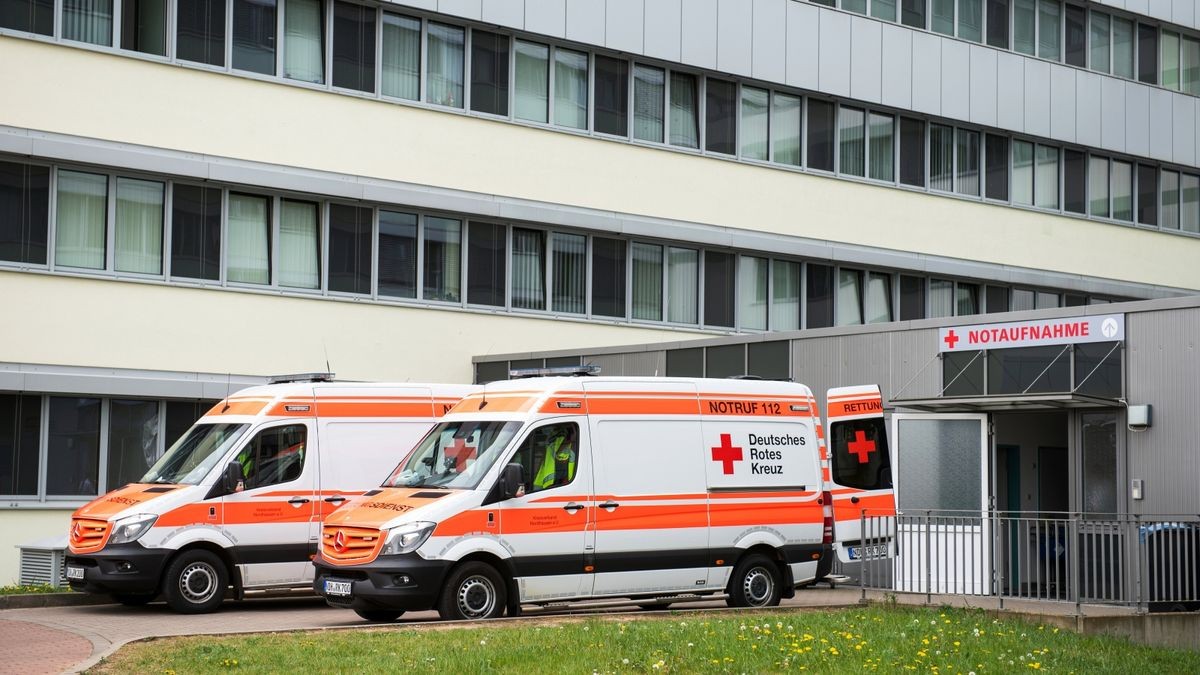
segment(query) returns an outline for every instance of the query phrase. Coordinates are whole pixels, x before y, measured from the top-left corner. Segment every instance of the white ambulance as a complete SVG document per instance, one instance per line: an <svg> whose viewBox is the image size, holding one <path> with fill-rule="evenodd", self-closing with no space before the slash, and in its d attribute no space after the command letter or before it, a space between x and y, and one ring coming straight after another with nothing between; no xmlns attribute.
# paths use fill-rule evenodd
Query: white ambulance
<svg viewBox="0 0 1200 675"><path fill-rule="evenodd" d="M126 605L146 604L161 593L174 610L187 613L212 611L221 603L230 585L239 599L247 591L310 586L312 577L311 555L315 552L322 521L349 498L368 490L462 397L481 387L460 385L331 383L330 376L276 377L276 383L242 390L213 407L158 460L141 481L113 491L76 510L71 519L65 572L72 589L110 594Z"/></svg>
<svg viewBox="0 0 1200 675"><path fill-rule="evenodd" d="M648 608L697 599L725 599L732 606L771 606L830 573L836 543L847 561L863 555L856 547L862 508L878 515L894 510L882 404L877 386L831 390L832 460L826 461L823 427L812 392L802 384L766 381L663 378L547 377L494 383L463 399L407 456L382 487L355 498L325 521L313 588L333 606L351 608L366 620L389 621L406 611L436 608L444 619L478 619L519 613L522 606L636 604Z"/></svg>

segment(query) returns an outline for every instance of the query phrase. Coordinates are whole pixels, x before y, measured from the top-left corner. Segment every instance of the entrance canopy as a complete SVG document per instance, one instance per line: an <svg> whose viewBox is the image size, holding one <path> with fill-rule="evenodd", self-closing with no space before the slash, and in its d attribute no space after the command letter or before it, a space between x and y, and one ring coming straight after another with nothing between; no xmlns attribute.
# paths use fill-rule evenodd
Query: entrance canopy
<svg viewBox="0 0 1200 675"><path fill-rule="evenodd" d="M931 412L991 412L1014 411L1058 410L1121 407L1121 402L1115 399L1068 393L1027 394L1019 395L991 395L967 397L945 397L891 400L891 404L896 407Z"/></svg>

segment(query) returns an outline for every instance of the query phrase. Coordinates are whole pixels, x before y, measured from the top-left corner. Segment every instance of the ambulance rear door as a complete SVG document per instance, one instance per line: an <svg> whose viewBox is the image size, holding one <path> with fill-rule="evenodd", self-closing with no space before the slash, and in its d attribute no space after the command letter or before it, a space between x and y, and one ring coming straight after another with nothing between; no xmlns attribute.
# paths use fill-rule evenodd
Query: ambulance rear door
<svg viewBox="0 0 1200 675"><path fill-rule="evenodd" d="M834 544L841 562L852 562L891 555L893 520L895 505L891 460L880 390L877 385L831 388L827 394L827 450L834 510ZM864 542L863 531L865 526L868 541Z"/></svg>

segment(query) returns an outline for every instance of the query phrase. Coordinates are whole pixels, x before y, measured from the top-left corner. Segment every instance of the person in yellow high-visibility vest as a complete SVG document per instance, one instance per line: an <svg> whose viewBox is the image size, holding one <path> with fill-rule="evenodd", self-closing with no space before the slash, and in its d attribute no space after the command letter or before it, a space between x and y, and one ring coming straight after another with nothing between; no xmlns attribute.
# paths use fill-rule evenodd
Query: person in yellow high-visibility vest
<svg viewBox="0 0 1200 675"><path fill-rule="evenodd" d="M543 461L541 466L534 478L533 485L535 490L542 490L571 482L575 475L577 453L573 429L566 424L555 428L554 435L547 444Z"/></svg>

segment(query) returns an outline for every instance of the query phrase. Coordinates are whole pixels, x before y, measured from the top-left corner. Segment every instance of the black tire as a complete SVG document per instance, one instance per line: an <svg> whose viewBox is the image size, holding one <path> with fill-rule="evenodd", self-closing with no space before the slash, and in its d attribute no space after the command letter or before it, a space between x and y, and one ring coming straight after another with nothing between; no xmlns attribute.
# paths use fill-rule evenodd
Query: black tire
<svg viewBox="0 0 1200 675"><path fill-rule="evenodd" d="M643 611L664 611L669 609L672 603L664 602L662 603L653 603L637 604L638 608Z"/></svg>
<svg viewBox="0 0 1200 675"><path fill-rule="evenodd" d="M781 594L781 576L776 562L761 554L748 554L741 559L735 567L730 580L727 603L731 607L770 607L779 605Z"/></svg>
<svg viewBox="0 0 1200 675"><path fill-rule="evenodd" d="M453 570L443 590L437 609L442 620L472 620L498 618L504 613L507 601L507 592L504 578L489 564L474 561L463 564Z"/></svg>
<svg viewBox="0 0 1200 675"><path fill-rule="evenodd" d="M187 614L207 613L213 611L222 603L228 584L228 573L222 560L214 553L200 549L192 549L179 554L168 566L164 576L162 592L169 606L176 612Z"/></svg>
<svg viewBox="0 0 1200 675"><path fill-rule="evenodd" d="M355 613L368 622L387 623L394 621L405 613L403 611L380 609L355 609Z"/></svg>
<svg viewBox="0 0 1200 675"><path fill-rule="evenodd" d="M113 599L121 605L133 607L143 606L154 600L157 594L153 593L143 594L123 593L112 594Z"/></svg>

